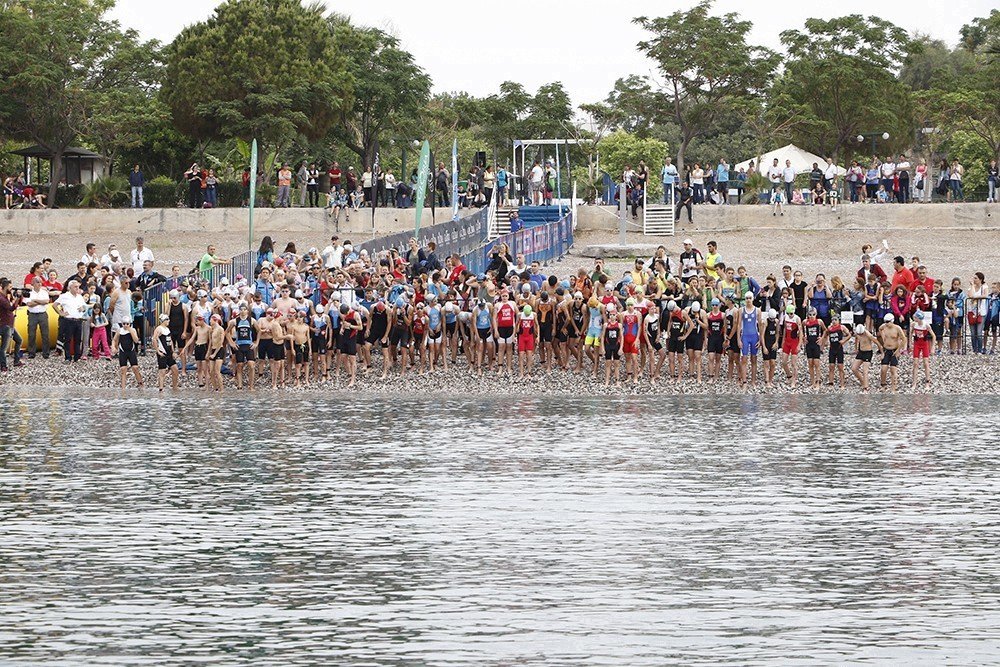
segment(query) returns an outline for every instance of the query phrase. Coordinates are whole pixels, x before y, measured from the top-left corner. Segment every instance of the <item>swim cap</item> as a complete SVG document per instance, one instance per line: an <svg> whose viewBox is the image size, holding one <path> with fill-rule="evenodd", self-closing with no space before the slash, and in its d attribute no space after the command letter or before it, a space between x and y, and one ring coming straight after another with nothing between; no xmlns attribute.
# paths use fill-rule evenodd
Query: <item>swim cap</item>
<svg viewBox="0 0 1000 667"><path fill-rule="evenodd" d="M484 307L486 304L486 302L484 298L480 298L477 303L480 308Z"/></svg>
<svg viewBox="0 0 1000 667"><path fill-rule="evenodd" d="M526 283L521 286L521 291L526 294L531 292L531 285Z"/></svg>
<svg viewBox="0 0 1000 667"><path fill-rule="evenodd" d="M717 306L721 305L721 301L717 298L713 298L711 301L711 305L713 306Z"/></svg>
<svg viewBox="0 0 1000 667"><path fill-rule="evenodd" d="M701 306L700 302L696 301L694 301L691 306L691 312L697 313L701 311Z"/></svg>
<svg viewBox="0 0 1000 667"><path fill-rule="evenodd" d="M629 297L626 301L626 306L635 306L636 302L635 298Z"/></svg>
<svg viewBox="0 0 1000 667"><path fill-rule="evenodd" d="M524 316L530 316L532 312L532 309L530 305L525 305L522 311Z"/></svg>
<svg viewBox="0 0 1000 667"><path fill-rule="evenodd" d="M401 297L396 299L395 306L398 308L403 308L406 304L406 300Z"/></svg>
<svg viewBox="0 0 1000 667"><path fill-rule="evenodd" d="M769 309L767 313L767 318L772 320L777 318L777 312L773 309Z"/></svg>
<svg viewBox="0 0 1000 667"><path fill-rule="evenodd" d="M894 316L890 313L888 313L884 315L883 321L887 323L895 321L894 320Z"/></svg>
<svg viewBox="0 0 1000 667"><path fill-rule="evenodd" d="M574 298L577 299L581 299L584 297L583 296L582 292L578 291L576 293L575 291Z"/></svg>
<svg viewBox="0 0 1000 667"><path fill-rule="evenodd" d="M591 308L596 308L598 307L600 302L599 301L596 296L592 296L589 300L587 305Z"/></svg>
<svg viewBox="0 0 1000 667"><path fill-rule="evenodd" d="M786 306L785 311L788 314L792 314L796 311L794 305L790 304Z"/></svg>
<svg viewBox="0 0 1000 667"><path fill-rule="evenodd" d="M855 327L854 331L856 335L862 335L866 333L866 329L864 325L862 324L857 324Z"/></svg>
<svg viewBox="0 0 1000 667"><path fill-rule="evenodd" d="M817 314L817 309L813 307L810 307L807 312L807 314L811 317L815 317Z"/></svg>
<svg viewBox="0 0 1000 667"><path fill-rule="evenodd" d="M315 309L315 311L319 314L325 313L325 309L323 305L317 305Z"/></svg>
<svg viewBox="0 0 1000 667"><path fill-rule="evenodd" d="M918 310L914 313L914 318L918 320L923 321L924 317L924 313L922 311Z"/></svg>
<svg viewBox="0 0 1000 667"><path fill-rule="evenodd" d="M667 305L668 311L673 311L677 309L677 305L676 301L672 300L670 300Z"/></svg>
<svg viewBox="0 0 1000 667"><path fill-rule="evenodd" d="M569 280L564 280L560 282L560 286L564 288L564 289L568 289L570 288L570 284Z"/></svg>

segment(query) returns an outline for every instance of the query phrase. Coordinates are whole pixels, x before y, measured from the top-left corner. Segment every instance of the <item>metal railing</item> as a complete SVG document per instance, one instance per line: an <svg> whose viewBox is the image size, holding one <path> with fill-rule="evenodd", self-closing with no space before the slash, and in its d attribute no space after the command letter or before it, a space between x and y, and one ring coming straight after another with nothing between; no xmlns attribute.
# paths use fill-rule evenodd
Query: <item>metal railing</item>
<svg viewBox="0 0 1000 667"><path fill-rule="evenodd" d="M506 244L513 259L519 254L524 254L527 263L538 261L543 264L560 259L567 254L573 243L573 218L574 212L570 211L557 221L502 235L485 243L480 247L461 256L463 265L472 272L477 274L484 273L489 265L491 253L495 247Z"/></svg>

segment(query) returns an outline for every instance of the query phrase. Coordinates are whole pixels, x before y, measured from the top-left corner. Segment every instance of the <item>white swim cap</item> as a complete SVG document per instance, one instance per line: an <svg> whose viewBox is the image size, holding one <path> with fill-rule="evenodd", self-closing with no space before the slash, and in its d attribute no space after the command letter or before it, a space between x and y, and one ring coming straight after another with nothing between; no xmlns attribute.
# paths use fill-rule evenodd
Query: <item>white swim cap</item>
<svg viewBox="0 0 1000 667"><path fill-rule="evenodd" d="M894 316L890 313L886 313L883 319L885 323L894 322Z"/></svg>
<svg viewBox="0 0 1000 667"><path fill-rule="evenodd" d="M700 302L696 301L694 301L691 306L691 312L697 313L701 311L701 306Z"/></svg>
<svg viewBox="0 0 1000 667"><path fill-rule="evenodd" d="M858 335L862 335L866 333L866 329L864 325L862 324L857 324L854 329L855 334Z"/></svg>

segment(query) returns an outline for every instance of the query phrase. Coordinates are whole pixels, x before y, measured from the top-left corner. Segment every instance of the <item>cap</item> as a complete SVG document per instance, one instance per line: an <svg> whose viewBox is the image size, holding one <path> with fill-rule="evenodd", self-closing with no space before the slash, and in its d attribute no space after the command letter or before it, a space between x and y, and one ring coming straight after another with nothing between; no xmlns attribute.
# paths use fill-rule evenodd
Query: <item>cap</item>
<svg viewBox="0 0 1000 667"><path fill-rule="evenodd" d="M180 295L178 290L174 289L175 290L170 290L168 294L170 298L179 298Z"/></svg>
<svg viewBox="0 0 1000 667"><path fill-rule="evenodd" d="M487 279L487 275L485 273L481 273L477 275L477 280L485 280Z"/></svg>
<svg viewBox="0 0 1000 667"><path fill-rule="evenodd" d="M886 323L895 321L894 320L894 316L890 313L886 313L882 321L886 322Z"/></svg>
<svg viewBox="0 0 1000 667"><path fill-rule="evenodd" d="M204 290L198 290L197 295L199 298L206 297L208 296L208 292Z"/></svg>
<svg viewBox="0 0 1000 667"><path fill-rule="evenodd" d="M229 280L228 277L224 276L221 279L220 284L223 285L227 285L229 284Z"/></svg>
<svg viewBox="0 0 1000 667"><path fill-rule="evenodd" d="M294 294L295 298L303 298L304 294L302 290L296 290Z"/></svg>
<svg viewBox="0 0 1000 667"><path fill-rule="evenodd" d="M683 241L683 245L693 245L693 241L689 238L688 238Z"/></svg>
<svg viewBox="0 0 1000 667"><path fill-rule="evenodd" d="M792 304L787 304L785 308L785 312L788 314L793 314L795 311L795 306Z"/></svg>
<svg viewBox="0 0 1000 667"><path fill-rule="evenodd" d="M583 296L582 292L578 291L574 293L574 298L577 299L581 299L584 297Z"/></svg>
<svg viewBox="0 0 1000 667"><path fill-rule="evenodd" d="M721 305L721 301L717 298L713 298L711 301L711 305L713 306L717 306Z"/></svg>
<svg viewBox="0 0 1000 667"><path fill-rule="evenodd" d="M526 283L521 286L521 291L524 293L529 293L531 292L531 288L530 284Z"/></svg>
<svg viewBox="0 0 1000 667"><path fill-rule="evenodd" d="M530 316L532 312L532 309L530 305L525 305L522 311L524 316Z"/></svg>
<svg viewBox="0 0 1000 667"><path fill-rule="evenodd" d="M924 317L924 313L920 310L916 310L914 314L914 318L918 320L923 321Z"/></svg>
<svg viewBox="0 0 1000 667"><path fill-rule="evenodd" d="M855 334L858 335L862 335L866 333L866 329L864 325L862 324L857 324L854 329Z"/></svg>
<svg viewBox="0 0 1000 667"><path fill-rule="evenodd" d="M168 321L169 319L169 315L165 314L161 314L159 318L160 321Z"/></svg>
<svg viewBox="0 0 1000 667"><path fill-rule="evenodd" d="M700 312L701 308L701 306L700 302L696 301L695 301L691 304L690 311L696 313Z"/></svg>
<svg viewBox="0 0 1000 667"><path fill-rule="evenodd" d="M676 309L677 308L677 304L675 300L669 300L667 306L668 311L672 311Z"/></svg>
<svg viewBox="0 0 1000 667"><path fill-rule="evenodd" d="M767 311L767 318L771 320L773 320L777 318L777 312L776 310L772 308Z"/></svg>
<svg viewBox="0 0 1000 667"><path fill-rule="evenodd" d="M635 298L629 297L626 301L626 306L635 306L636 302Z"/></svg>

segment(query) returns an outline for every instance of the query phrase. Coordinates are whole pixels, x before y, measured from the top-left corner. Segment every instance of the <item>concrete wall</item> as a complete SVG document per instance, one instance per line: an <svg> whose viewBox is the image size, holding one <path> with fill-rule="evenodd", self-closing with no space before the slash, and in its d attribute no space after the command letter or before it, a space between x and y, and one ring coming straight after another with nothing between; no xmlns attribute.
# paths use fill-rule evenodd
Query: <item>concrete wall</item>
<svg viewBox="0 0 1000 667"><path fill-rule="evenodd" d="M1000 205L980 203L964 204L916 204L904 205L850 204L838 206L835 212L828 207L787 206L784 216L772 217L771 207L759 205L695 206L693 210L693 223L688 223L684 210L677 230L692 231L729 231L747 229L842 230L887 229L1000 229ZM619 223L618 210L614 207L587 206L579 208L578 231L617 231ZM639 220L629 225L629 230L641 230L641 214ZM627 221L633 222L629 214Z"/></svg>
<svg viewBox="0 0 1000 667"><path fill-rule="evenodd" d="M783 217L772 217L770 207L746 205L722 206L702 205L694 208L694 223L690 226L684 217L678 227L678 231L721 231L747 229L849 230L854 229L1000 229L1000 205L980 203L954 204L877 205L857 204L839 206L835 212L827 207L789 206ZM60 209L56 210L0 210L0 234L87 234L91 233L208 232L243 234L247 233L247 210L232 208L201 210L172 208L137 210ZM270 233L293 232L332 233L337 230L324 209L257 209L255 213L255 236ZM582 206L578 210L577 230L583 231L617 232L619 223L616 207ZM380 235L414 229L415 209L376 209L375 232ZM341 217L339 233L371 234L371 210L352 214L349 224ZM430 209L425 209L421 221L422 228L435 223ZM450 210L437 210L437 222L450 219ZM641 220L633 222L629 216L630 231L641 230Z"/></svg>
<svg viewBox="0 0 1000 667"><path fill-rule="evenodd" d="M228 208L201 210L170 208L137 210L117 209L0 210L0 234L28 235L33 234L74 234L107 233L194 232L210 232L247 234L249 213L246 209ZM338 229L325 209L265 209L254 210L254 236L279 232L372 233L372 214L370 209L352 214L349 224L342 213ZM414 229L415 209L405 209L376 209L375 228L379 235ZM421 227L428 227L436 222L428 207L422 212ZM437 223L451 219L451 210L437 209Z"/></svg>

